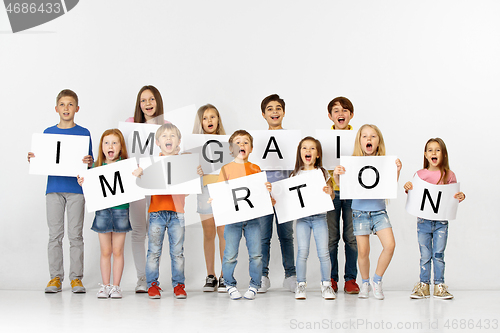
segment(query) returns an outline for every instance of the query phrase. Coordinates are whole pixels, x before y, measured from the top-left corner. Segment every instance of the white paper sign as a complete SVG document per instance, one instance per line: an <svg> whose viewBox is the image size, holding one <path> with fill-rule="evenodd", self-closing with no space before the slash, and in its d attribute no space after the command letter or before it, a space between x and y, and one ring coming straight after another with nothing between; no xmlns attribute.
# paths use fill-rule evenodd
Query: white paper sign
<svg viewBox="0 0 500 333"><path fill-rule="evenodd" d="M143 170L143 175L137 179L137 185L142 189L142 193L148 195L173 194L196 194L201 193L200 177L197 173L197 167L199 164L199 158L198 154L186 154L182 155L162 156L140 158L140 165Z"/></svg>
<svg viewBox="0 0 500 333"><path fill-rule="evenodd" d="M31 150L36 156L30 160L29 174L60 176L75 176L80 175L87 170L88 165L82 162L83 158L89 154L90 137L86 136L53 134L45 134L35 133L32 137Z"/></svg>
<svg viewBox="0 0 500 333"><path fill-rule="evenodd" d="M215 222L217 226L235 223L244 221L271 214L273 213L272 205L268 190L265 185L268 179L264 171L259 173L234 179L227 182L221 182L208 185L210 196L213 199L212 206Z"/></svg>
<svg viewBox="0 0 500 333"><path fill-rule="evenodd" d="M253 138L253 151L251 155L252 162L258 165L263 170L294 170L297 146L301 139L301 130L260 130L258 131L249 131Z"/></svg>
<svg viewBox="0 0 500 333"><path fill-rule="evenodd" d="M282 223L309 216L326 212L334 209L333 203L330 195L325 193L323 189L326 184L322 171L318 170L313 171L300 174L300 175L272 183L272 195L276 202L274 207L278 218L278 222Z"/></svg>
<svg viewBox="0 0 500 333"><path fill-rule="evenodd" d="M180 130L183 139L185 135L192 133L194 121L197 111L197 107L193 104L186 106L170 111L164 113L164 119L170 122L175 125ZM182 147L182 141L181 143L181 149Z"/></svg>
<svg viewBox="0 0 500 333"><path fill-rule="evenodd" d="M141 190L136 184L136 178L132 173L137 167L136 159L127 159L110 164L90 169L79 176L84 176L84 182L82 186L87 207L87 212L92 212L143 199L144 195Z"/></svg>
<svg viewBox="0 0 500 333"><path fill-rule="evenodd" d="M355 139L356 135L356 131L350 130L316 130L316 138L321 142L323 154L322 163L323 161L323 167L328 170L333 170L336 166L340 164L340 156L352 156L353 152Z"/></svg>
<svg viewBox="0 0 500 333"><path fill-rule="evenodd" d="M396 156L342 156L340 160L340 165L344 166L346 173L340 176L340 199L391 199L397 197L397 175Z"/></svg>
<svg viewBox="0 0 500 333"><path fill-rule="evenodd" d="M454 195L460 191L460 184L456 183L444 185L436 185L423 181L416 173L412 181L413 189L408 191L408 195L406 205L406 211L412 215L425 219L441 221L448 220L455 220L458 207L459 200L454 198Z"/></svg>
<svg viewBox="0 0 500 333"><path fill-rule="evenodd" d="M124 137L129 157L135 157L138 159L142 157L153 156L158 156L160 152L160 148L156 145L155 134L160 125L139 123L119 122L119 129L122 133Z"/></svg>
<svg viewBox="0 0 500 333"><path fill-rule="evenodd" d="M192 134L183 136L184 146L185 151L189 153L195 153L199 154L199 165L201 165L202 169L205 174L218 174L222 166L230 162L235 158L230 155L228 139L231 136L227 135L214 135Z"/></svg>

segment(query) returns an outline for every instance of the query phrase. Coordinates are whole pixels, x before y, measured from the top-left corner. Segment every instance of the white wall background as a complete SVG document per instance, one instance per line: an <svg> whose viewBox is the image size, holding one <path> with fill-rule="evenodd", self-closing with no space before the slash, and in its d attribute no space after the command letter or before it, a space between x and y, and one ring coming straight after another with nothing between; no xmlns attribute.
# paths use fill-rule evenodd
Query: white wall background
<svg viewBox="0 0 500 333"><path fill-rule="evenodd" d="M498 263L500 220L495 209L497 204L496 189L500 181L496 168L500 161L497 151L499 110L500 38L499 3L495 1L254 1L103 1L82 1L71 11L56 20L22 33L11 34L5 10L0 9L0 109L3 116L1 136L2 154L0 209L0 288L42 290L49 279L46 250L48 234L45 215L45 177L28 175L27 153L30 149L31 135L59 122L54 107L56 94L66 87L74 90L79 94L81 108L75 121L92 131L95 153L101 133L133 115L136 94L143 85L152 84L160 89L167 112L191 104L201 105L209 102L219 107L228 133L240 128L267 129L260 111L260 101L268 94L277 93L286 100L285 128L302 129L304 135L331 126L325 107L332 98L342 95L352 99L356 114L351 124L357 129L364 123L374 123L382 129L389 154L397 155L403 162L398 199L390 201L388 209L397 242L394 258L385 276L385 289L411 290L419 275L419 254L416 236L416 219L404 212L405 196L401 186L422 166L423 146L428 138L439 136L447 143L452 171L456 173L467 198L460 206L457 220L450 223L448 247L446 251L446 281L453 289L499 289L497 285L488 283L500 274ZM186 282L188 290L202 288L205 275L201 225L195 224L185 230ZM93 214L87 214L85 222L85 285L94 289L100 281L98 238L90 229ZM274 286L280 285L283 274L276 235L273 240L270 277ZM128 239L123 285L129 291L135 286L135 270ZM248 281L246 253L243 246L236 277L243 287ZM308 274L310 282L319 280L318 260L312 248ZM165 254L160 279L168 287L170 279L169 257ZM372 238L372 263L374 267L380 250L379 240Z"/></svg>

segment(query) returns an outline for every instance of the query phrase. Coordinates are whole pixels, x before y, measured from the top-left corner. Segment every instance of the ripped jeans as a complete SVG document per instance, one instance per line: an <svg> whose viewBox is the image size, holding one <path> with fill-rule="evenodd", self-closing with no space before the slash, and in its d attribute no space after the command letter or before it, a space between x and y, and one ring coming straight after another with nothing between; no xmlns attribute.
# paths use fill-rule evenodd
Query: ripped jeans
<svg viewBox="0 0 500 333"><path fill-rule="evenodd" d="M150 222L148 236L148 247L145 272L148 286L148 289L154 281L159 285L161 284L158 282L159 272L159 266L166 229L168 234L170 256L171 260L172 286L174 287L178 284L184 284L185 277L184 274L184 266L185 260L183 252L184 250L183 246L184 242L185 232L184 214L171 211L159 211L157 212L151 212L149 218Z"/></svg>
<svg viewBox="0 0 500 333"><path fill-rule="evenodd" d="M431 259L434 266L434 284L444 283L444 272L445 268L444 251L446 247L448 235L448 221L435 221L417 218L417 227L418 241L421 255L420 262L420 282L430 284L431 276Z"/></svg>

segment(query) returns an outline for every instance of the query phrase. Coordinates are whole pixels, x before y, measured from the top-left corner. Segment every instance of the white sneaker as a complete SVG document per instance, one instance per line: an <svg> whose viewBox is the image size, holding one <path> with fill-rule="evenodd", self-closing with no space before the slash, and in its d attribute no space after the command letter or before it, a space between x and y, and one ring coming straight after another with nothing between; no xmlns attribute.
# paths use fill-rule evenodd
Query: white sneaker
<svg viewBox="0 0 500 333"><path fill-rule="evenodd" d="M98 284L101 286L97 294L97 298L104 299L105 299L109 298L110 290L111 290L111 286L110 285L106 285Z"/></svg>
<svg viewBox="0 0 500 333"><path fill-rule="evenodd" d="M295 291L295 298L298 299L306 299L306 282L300 282L298 283L297 283Z"/></svg>
<svg viewBox="0 0 500 333"><path fill-rule="evenodd" d="M295 292L297 282L297 278L294 274L294 276L286 277L283 282L283 288L284 288L291 291L291 292Z"/></svg>
<svg viewBox="0 0 500 333"><path fill-rule="evenodd" d="M243 298L241 294L236 287L231 286L227 286L226 288L227 290L228 296L229 294L230 299L235 300Z"/></svg>
<svg viewBox="0 0 500 333"><path fill-rule="evenodd" d="M243 297L246 299L251 300L255 299L257 293L257 289L253 287L249 286L249 288L245 293Z"/></svg>
<svg viewBox="0 0 500 333"><path fill-rule="evenodd" d="M365 282L361 284L360 290L358 296L358 298L367 298L369 297L370 285L368 282Z"/></svg>
<svg viewBox="0 0 500 333"><path fill-rule="evenodd" d="M336 298L336 295L331 285L331 281L322 281L321 284L321 289L322 297L326 300L332 300Z"/></svg>
<svg viewBox="0 0 500 333"><path fill-rule="evenodd" d="M109 293L109 297L112 298L117 299L121 299L122 297L122 291L120 287L120 286L113 285L110 290Z"/></svg>
<svg viewBox="0 0 500 333"><path fill-rule="evenodd" d="M268 277L264 276L262 276L261 281L261 286L258 290L258 293L266 293L268 289L269 289L271 285L270 283L270 279Z"/></svg>
<svg viewBox="0 0 500 333"><path fill-rule="evenodd" d="M137 286L135 288L135 293L146 293L148 292L146 276L143 276L139 278L137 282Z"/></svg>
<svg viewBox="0 0 500 333"><path fill-rule="evenodd" d="M378 282L380 283L375 283L372 278L370 281L371 286L373 290L373 294L376 299L382 300L384 299L384 295L382 287L382 281Z"/></svg>

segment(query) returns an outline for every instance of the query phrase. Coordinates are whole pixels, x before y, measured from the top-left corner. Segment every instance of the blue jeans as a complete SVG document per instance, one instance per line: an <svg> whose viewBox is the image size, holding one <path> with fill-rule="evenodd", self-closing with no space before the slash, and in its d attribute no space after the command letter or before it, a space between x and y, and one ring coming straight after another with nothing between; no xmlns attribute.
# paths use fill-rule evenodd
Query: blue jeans
<svg viewBox="0 0 500 333"><path fill-rule="evenodd" d="M339 281L338 266L338 245L341 233L340 226L340 218L342 213L342 237L344 244L345 260L344 277L344 281L356 280L357 274L357 258L358 254L357 247L356 238L353 233L352 214L351 206L352 200L348 199L344 200L340 200L340 192L335 190L335 197L333 202L335 210L329 211L327 213L327 220L329 236L329 248L331 264L331 278L338 282Z"/></svg>
<svg viewBox="0 0 500 333"><path fill-rule="evenodd" d="M184 267L185 259L183 253L183 247L185 232L184 214L171 211L160 211L158 212L151 212L149 216L148 249L146 263L146 277L149 288L154 281L158 283L159 271L159 262L162 252L162 248L166 229L168 229L169 245L171 262L172 280L172 286L174 287L178 284L184 284L185 279L184 274Z"/></svg>
<svg viewBox="0 0 500 333"><path fill-rule="evenodd" d="M297 219L296 230L298 248L297 261L297 282L306 282L307 260L309 253L311 235L311 231L313 231L317 250L318 257L320 261L321 281L330 281L331 264L329 256L328 243L328 228L326 220L326 214L324 213Z"/></svg>
<svg viewBox="0 0 500 333"><path fill-rule="evenodd" d="M274 213L273 214L267 215L260 218L260 224L262 237L261 241L262 247L262 256L263 266L262 275L267 277L269 273L270 251L271 241L273 230L273 219L275 219L277 226L277 231L281 249L282 257L282 262L285 272L285 277L295 276L296 274L294 259L293 228L293 221L278 224L278 220Z"/></svg>
<svg viewBox="0 0 500 333"><path fill-rule="evenodd" d="M417 221L417 227L418 241L421 255L420 262L420 282L426 283L430 284L431 274L431 258L434 266L434 284L444 283L444 272L445 268L444 255L444 251L446 247L448 235L448 221L435 221L418 218Z"/></svg>
<svg viewBox="0 0 500 333"><path fill-rule="evenodd" d="M222 270L225 284L229 286L236 286L237 283L234 277L234 272L237 262L239 246L242 234L245 236L249 257L249 263L250 285L251 286L257 289L261 287L262 265L262 257L260 241L261 237L259 221L260 217L242 222L226 225L224 229L224 238L226 242L223 259Z"/></svg>

